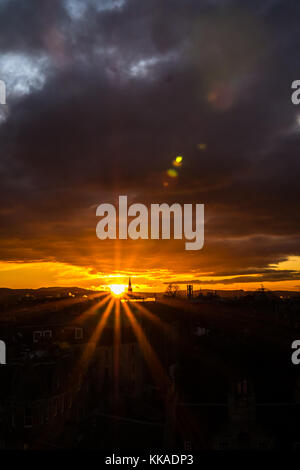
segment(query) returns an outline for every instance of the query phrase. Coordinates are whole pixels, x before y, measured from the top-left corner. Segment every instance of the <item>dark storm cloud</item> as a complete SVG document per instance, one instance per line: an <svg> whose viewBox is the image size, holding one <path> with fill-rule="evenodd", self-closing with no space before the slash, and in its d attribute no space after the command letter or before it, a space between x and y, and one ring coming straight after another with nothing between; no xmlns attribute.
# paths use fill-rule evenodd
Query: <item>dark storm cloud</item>
<svg viewBox="0 0 300 470"><path fill-rule="evenodd" d="M45 50L45 34L53 27L59 27L66 23L67 17L63 3L59 0L51 0L51 2L44 0L26 0L25 2L21 0L1 0L0 5L0 48L2 53L16 51L25 51L29 53Z"/></svg>
<svg viewBox="0 0 300 470"><path fill-rule="evenodd" d="M8 0L0 3L0 54L17 53L34 57L38 54L45 55L49 61L44 87L18 98L12 96L7 120L0 125L1 157L0 171L2 186L0 203L2 248L1 259L47 259L95 265L95 206L123 192L139 202L202 202L206 204L206 248L192 258L188 255L177 268L200 266L198 271L227 272L228 266L236 273L254 272L293 255L299 255L299 157L300 131L297 127L297 109L290 103L290 84L297 76L300 64L297 48L300 7L281 1L265 2L265 8L258 2L240 2L129 0L119 7L100 2L87 1L85 10L72 15L65 2L31 1ZM177 153L185 157L177 181L170 182L168 189L162 186L166 172ZM183 246L171 244L158 249L163 257L168 250L179 257ZM294 273L265 271L262 277L291 279ZM197 145L201 143L206 144L201 151ZM104 260L110 254L100 253Z"/></svg>
<svg viewBox="0 0 300 470"><path fill-rule="evenodd" d="M175 283L180 284L202 284L213 285L217 284L230 285L238 283L265 282L288 281L296 281L300 279L300 272L298 271L281 270L275 271L276 270L268 272L262 273L254 273L258 275L254 276L238 276L230 278L226 278L215 280L205 280L200 278L199 280L181 280ZM167 282L164 284L168 284Z"/></svg>

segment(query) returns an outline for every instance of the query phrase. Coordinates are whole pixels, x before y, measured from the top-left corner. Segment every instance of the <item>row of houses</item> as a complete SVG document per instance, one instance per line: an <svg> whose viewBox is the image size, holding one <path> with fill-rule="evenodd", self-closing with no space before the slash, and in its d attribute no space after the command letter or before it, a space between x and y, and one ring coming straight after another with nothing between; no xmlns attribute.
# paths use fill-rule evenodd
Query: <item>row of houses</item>
<svg viewBox="0 0 300 470"><path fill-rule="evenodd" d="M142 393L145 376L145 366L137 339L129 323L122 319L118 345L116 341L114 315L108 321L99 338L95 333L103 314L101 309L85 320L60 318L55 313L50 320L44 321L43 316L38 323L36 317L18 322L10 322L0 325L1 334L7 345L7 366L0 368L0 381L5 385L0 392L0 445L5 448L44 448L46 443L61 446L58 441L65 432L66 427L70 427L74 432L83 420L96 410L108 410L139 397Z"/></svg>

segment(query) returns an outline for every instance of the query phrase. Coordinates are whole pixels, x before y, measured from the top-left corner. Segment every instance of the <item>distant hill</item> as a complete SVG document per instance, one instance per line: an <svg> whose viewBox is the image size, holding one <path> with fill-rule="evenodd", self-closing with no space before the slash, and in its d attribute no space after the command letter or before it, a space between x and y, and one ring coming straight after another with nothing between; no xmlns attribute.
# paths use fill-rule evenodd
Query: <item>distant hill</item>
<svg viewBox="0 0 300 470"><path fill-rule="evenodd" d="M55 297L60 298L71 296L86 295L90 295L96 292L91 290L75 287L44 287L36 289L20 289L0 288L0 302L7 301L14 298L34 298L38 299L45 298L51 298Z"/></svg>
<svg viewBox="0 0 300 470"><path fill-rule="evenodd" d="M61 298L73 296L88 296L96 293L100 293L102 292L88 289L81 288L74 286L70 287L64 286L66 287L43 287L36 289L22 289L0 288L0 303L17 300L33 298L37 300L42 299ZM252 291L242 290L227 290L199 289L194 289L194 298L201 294L205 296L213 294L217 295L220 297L226 298L243 297L248 295L252 295L257 291L251 290ZM266 289L265 292L270 293L279 297L300 297L300 291L289 291L281 290L273 291ZM164 292L148 292L137 291L133 291L140 296L146 296L156 295L158 299L166 293ZM179 297L186 297L186 289L181 289L177 292Z"/></svg>

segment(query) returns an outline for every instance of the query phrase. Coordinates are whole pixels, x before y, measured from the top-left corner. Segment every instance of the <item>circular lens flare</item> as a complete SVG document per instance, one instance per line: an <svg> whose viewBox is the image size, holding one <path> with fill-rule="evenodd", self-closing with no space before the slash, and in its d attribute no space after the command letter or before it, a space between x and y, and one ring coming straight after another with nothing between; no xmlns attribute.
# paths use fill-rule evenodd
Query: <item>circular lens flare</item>
<svg viewBox="0 0 300 470"><path fill-rule="evenodd" d="M113 285L109 285L110 290L113 295L117 297L122 295L125 291L125 285L119 284L111 284Z"/></svg>
<svg viewBox="0 0 300 470"><path fill-rule="evenodd" d="M168 169L166 173L167 173L167 175L171 178L176 178L178 175L177 171L174 169Z"/></svg>

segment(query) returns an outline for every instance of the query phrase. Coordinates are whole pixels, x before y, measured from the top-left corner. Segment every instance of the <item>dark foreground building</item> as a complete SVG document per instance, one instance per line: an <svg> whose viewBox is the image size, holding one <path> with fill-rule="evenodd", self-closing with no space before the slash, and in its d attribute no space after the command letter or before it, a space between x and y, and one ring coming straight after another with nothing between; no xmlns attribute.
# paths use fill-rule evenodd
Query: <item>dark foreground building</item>
<svg viewBox="0 0 300 470"><path fill-rule="evenodd" d="M0 367L1 384L0 399L0 446L4 449L146 449L158 449L195 451L208 450L299 448L300 438L297 424L300 416L299 374L290 361L290 345L297 331L297 300L256 299L250 298L224 300L215 296L184 299L162 298L158 301L148 302L113 300L110 312L100 296L77 296L60 300L29 299L26 308L6 305L6 313L0 326L1 334L7 345L7 365Z"/></svg>

